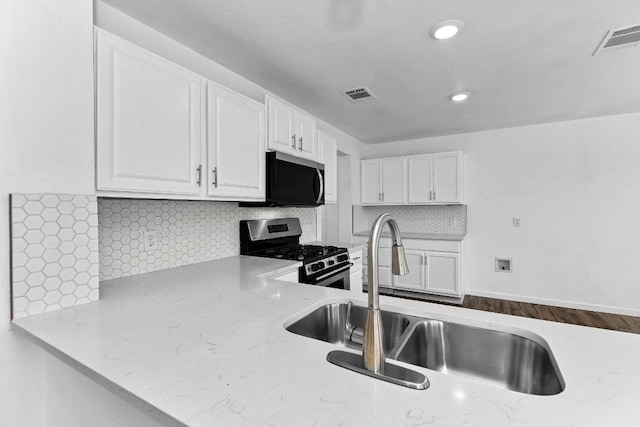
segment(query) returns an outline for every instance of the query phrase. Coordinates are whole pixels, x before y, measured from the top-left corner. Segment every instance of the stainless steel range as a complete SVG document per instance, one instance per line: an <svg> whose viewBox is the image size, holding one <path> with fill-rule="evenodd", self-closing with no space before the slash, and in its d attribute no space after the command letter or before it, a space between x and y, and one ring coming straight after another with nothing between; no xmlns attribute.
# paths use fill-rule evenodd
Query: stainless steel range
<svg viewBox="0 0 640 427"><path fill-rule="evenodd" d="M302 232L299 218L284 218L282 219L256 220L246 220L240 221L240 234L241 254L246 255L302 261L303 265L299 270L299 282L319 286L344 289L350 289L349 277L351 264L347 249L333 246L303 245L299 243Z"/></svg>

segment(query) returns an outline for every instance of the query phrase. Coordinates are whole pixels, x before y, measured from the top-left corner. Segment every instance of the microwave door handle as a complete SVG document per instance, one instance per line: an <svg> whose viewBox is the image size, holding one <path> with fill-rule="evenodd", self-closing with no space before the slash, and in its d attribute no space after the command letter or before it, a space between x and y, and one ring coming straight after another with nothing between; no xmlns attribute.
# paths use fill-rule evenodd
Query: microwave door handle
<svg viewBox="0 0 640 427"><path fill-rule="evenodd" d="M319 168L316 168L316 170L318 177L320 185L320 187L318 195L316 202L316 204L320 204L320 200L321 201L324 189L323 178L322 180L322 175Z"/></svg>

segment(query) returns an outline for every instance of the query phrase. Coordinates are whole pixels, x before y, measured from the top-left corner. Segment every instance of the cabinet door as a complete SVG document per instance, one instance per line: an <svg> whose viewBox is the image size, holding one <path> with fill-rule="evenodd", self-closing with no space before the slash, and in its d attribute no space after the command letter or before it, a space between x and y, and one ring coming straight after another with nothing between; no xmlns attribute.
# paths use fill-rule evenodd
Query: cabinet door
<svg viewBox="0 0 640 427"><path fill-rule="evenodd" d="M207 90L207 108L208 134L207 142L208 164L208 195L237 200L265 200L265 166L264 105L224 88L209 82Z"/></svg>
<svg viewBox="0 0 640 427"><path fill-rule="evenodd" d="M382 200L383 204L402 204L406 202L406 191L405 158L391 158L382 160Z"/></svg>
<svg viewBox="0 0 640 427"><path fill-rule="evenodd" d="M460 295L459 278L459 254L452 254L433 252L426 252L426 290L433 293L458 296Z"/></svg>
<svg viewBox="0 0 640 427"><path fill-rule="evenodd" d="M296 133L298 153L296 154L300 157L315 161L319 160L318 159L316 132L316 120L312 117L296 111L296 118L297 128Z"/></svg>
<svg viewBox="0 0 640 427"><path fill-rule="evenodd" d="M451 202L462 202L462 153L444 153L434 155L434 183L433 188L436 202L446 203Z"/></svg>
<svg viewBox="0 0 640 427"><path fill-rule="evenodd" d="M433 167L433 155L425 155L423 156L410 156L407 161L408 175L408 203L429 203L433 201L432 183Z"/></svg>
<svg viewBox="0 0 640 427"><path fill-rule="evenodd" d="M379 160L361 161L361 204L380 204L382 200L381 177L381 161Z"/></svg>
<svg viewBox="0 0 640 427"><path fill-rule="evenodd" d="M130 191L175 194L199 194L198 168L200 164L201 136L201 80L199 76L134 45L103 31L97 31L96 59L97 125L97 188L101 190Z"/></svg>
<svg viewBox="0 0 640 427"><path fill-rule="evenodd" d="M394 287L397 288L416 291L425 291L424 263L424 252L420 251L406 249L405 252L409 269L409 274L402 276L394 276Z"/></svg>
<svg viewBox="0 0 640 427"><path fill-rule="evenodd" d="M337 203L337 140L332 136L319 131L317 134L318 150L318 161L324 164L325 168L324 179L325 203Z"/></svg>
<svg viewBox="0 0 640 427"><path fill-rule="evenodd" d="M294 136L295 130L294 115L294 109L288 105L274 98L267 97L268 121L268 148L272 150L293 154L296 152L297 145Z"/></svg>
<svg viewBox="0 0 640 427"><path fill-rule="evenodd" d="M363 278L363 274L361 268L360 270L352 271L350 274L350 290L354 291L359 293L362 292Z"/></svg>
<svg viewBox="0 0 640 427"><path fill-rule="evenodd" d="M378 277L379 283L379 287L390 288L394 287L393 286L392 276L390 267L386 267L380 266L379 269Z"/></svg>

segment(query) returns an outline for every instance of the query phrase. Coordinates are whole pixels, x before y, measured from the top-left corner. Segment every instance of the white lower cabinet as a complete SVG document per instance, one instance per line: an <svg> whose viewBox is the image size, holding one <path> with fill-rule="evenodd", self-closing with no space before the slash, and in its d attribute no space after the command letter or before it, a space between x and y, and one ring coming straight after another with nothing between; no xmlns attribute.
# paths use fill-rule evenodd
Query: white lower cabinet
<svg viewBox="0 0 640 427"><path fill-rule="evenodd" d="M424 261L424 253L421 251L405 249L405 253L409 270L409 274L402 276L395 276L395 280L394 287L402 289L417 291L425 291L424 282L424 271L423 267Z"/></svg>
<svg viewBox="0 0 640 427"><path fill-rule="evenodd" d="M284 281L294 283L299 283L299 273L297 269L296 270L286 273L272 278L276 280Z"/></svg>
<svg viewBox="0 0 640 427"><path fill-rule="evenodd" d="M424 254L425 260L424 271L426 291L439 294L457 296L461 295L460 288L459 272L460 268L459 263L460 258L459 254L455 254L435 252L428 252Z"/></svg>
<svg viewBox="0 0 640 427"><path fill-rule="evenodd" d="M402 276L396 276L391 274L391 252L390 248L391 240L383 237L380 241L379 256L379 268L378 272L379 286L393 289L446 296L461 297L463 293L461 283L461 264L462 242L456 241L409 239L402 239L409 270L409 274ZM363 283L367 284L368 259L363 258L363 268L365 272ZM366 243L369 238L362 236L353 236L354 243Z"/></svg>
<svg viewBox="0 0 640 427"><path fill-rule="evenodd" d="M409 274L402 276L394 276L394 287L400 289L444 295L458 296L460 294L459 285L459 254L453 254L441 252L426 252L418 250L405 249L409 270Z"/></svg>

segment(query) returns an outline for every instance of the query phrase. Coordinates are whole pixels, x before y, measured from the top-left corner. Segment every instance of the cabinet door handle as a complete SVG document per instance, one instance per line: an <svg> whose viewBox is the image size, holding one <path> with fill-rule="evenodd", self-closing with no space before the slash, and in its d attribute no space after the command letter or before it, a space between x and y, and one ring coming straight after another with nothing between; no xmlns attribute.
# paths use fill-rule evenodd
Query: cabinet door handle
<svg viewBox="0 0 640 427"><path fill-rule="evenodd" d="M437 200L437 194L435 190L433 192L433 199L434 201Z"/></svg>
<svg viewBox="0 0 640 427"><path fill-rule="evenodd" d="M296 137L295 133L292 137L291 149L292 148L296 149Z"/></svg>
<svg viewBox="0 0 640 427"><path fill-rule="evenodd" d="M212 171L213 179L212 184L213 184L216 189L218 185L218 178L217 171L217 167L213 168Z"/></svg>
<svg viewBox="0 0 640 427"><path fill-rule="evenodd" d="M384 201L385 195L384 191L382 194L382 201Z"/></svg>
<svg viewBox="0 0 640 427"><path fill-rule="evenodd" d="M201 185L202 171L202 165L199 165L197 169L197 184L200 188Z"/></svg>
<svg viewBox="0 0 640 427"><path fill-rule="evenodd" d="M299 140L299 150L302 151L303 147L302 149L303 141L303 137L300 137Z"/></svg>

